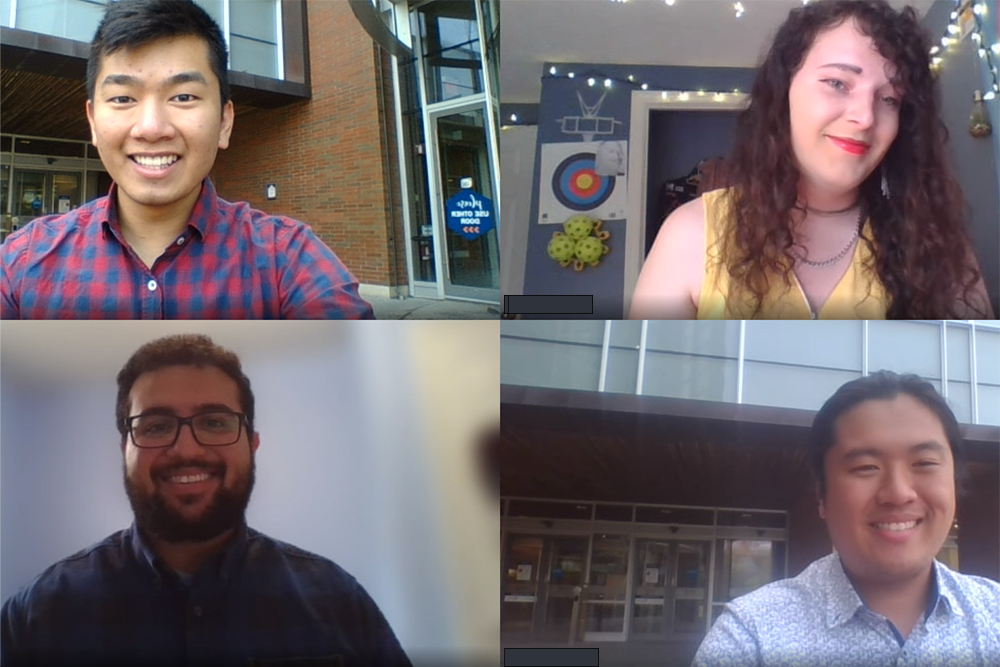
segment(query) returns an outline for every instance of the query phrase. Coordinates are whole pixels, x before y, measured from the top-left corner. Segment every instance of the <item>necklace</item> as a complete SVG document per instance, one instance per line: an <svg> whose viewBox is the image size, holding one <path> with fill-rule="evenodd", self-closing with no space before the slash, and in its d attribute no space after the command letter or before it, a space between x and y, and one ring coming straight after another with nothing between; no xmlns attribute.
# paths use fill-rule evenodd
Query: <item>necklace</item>
<svg viewBox="0 0 1000 667"><path fill-rule="evenodd" d="M838 210L825 210L817 209L804 205L805 210L815 215L822 216L831 216L845 213L855 208L859 204L856 202L845 208Z"/></svg>
<svg viewBox="0 0 1000 667"><path fill-rule="evenodd" d="M847 245L833 258L820 262L816 262L808 259L803 255L798 258L801 262L807 265L818 268L824 268L834 264L844 257L858 239L862 222L864 212L862 210L853 234Z"/></svg>

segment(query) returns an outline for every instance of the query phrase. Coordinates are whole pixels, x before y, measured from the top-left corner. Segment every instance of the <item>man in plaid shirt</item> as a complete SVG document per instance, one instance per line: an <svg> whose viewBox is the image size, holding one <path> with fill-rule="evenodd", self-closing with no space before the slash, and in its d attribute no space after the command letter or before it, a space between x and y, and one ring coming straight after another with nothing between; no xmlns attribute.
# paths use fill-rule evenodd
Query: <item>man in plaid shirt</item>
<svg viewBox="0 0 1000 667"><path fill-rule="evenodd" d="M36 219L10 236L0 249L0 315L5 319L114 319L373 318L372 307L359 296L357 280L334 254L304 223L219 199L208 177L219 149L227 148L235 117L227 77L227 49L220 30L206 12L189 0L122 0L109 5L92 43L87 76L87 114L94 143L114 183L108 195L66 214Z"/></svg>
<svg viewBox="0 0 1000 667"><path fill-rule="evenodd" d="M253 486L259 436L254 430L254 396L237 356L201 335L181 335L154 340L136 351L118 374L116 421L121 437L125 489L136 518L131 526L51 566L4 603L0 614L0 662L6 667L25 665L312 665L410 667L409 661L376 604L354 578L330 560L269 537L246 526L245 513Z"/></svg>

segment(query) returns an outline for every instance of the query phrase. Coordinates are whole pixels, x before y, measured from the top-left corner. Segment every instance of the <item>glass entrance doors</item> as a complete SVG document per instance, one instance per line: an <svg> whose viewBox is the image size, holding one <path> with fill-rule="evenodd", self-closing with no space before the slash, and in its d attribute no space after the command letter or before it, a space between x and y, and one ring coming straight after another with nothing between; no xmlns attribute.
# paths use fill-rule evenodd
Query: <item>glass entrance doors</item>
<svg viewBox="0 0 1000 667"><path fill-rule="evenodd" d="M81 174L15 169L13 175L14 185L13 192L14 198L11 204L11 215L18 218L18 226L22 226L36 217L68 212L81 204Z"/></svg>
<svg viewBox="0 0 1000 667"><path fill-rule="evenodd" d="M484 115L484 103L480 102L459 109L438 111L430 114L437 154L437 175L440 195L437 205L443 242L443 288L446 296L499 302L499 263L498 232L495 225L490 230L471 238L448 227L445 204L450 198L463 190L463 180L474 193L493 201L493 220L496 221L497 203L492 181Z"/></svg>
<svg viewBox="0 0 1000 667"><path fill-rule="evenodd" d="M590 539L586 536L538 536L513 534L508 537L504 561L505 575L502 585L501 631L505 633L527 633L554 641L567 641L571 626L575 587L583 585Z"/></svg>
<svg viewBox="0 0 1000 667"><path fill-rule="evenodd" d="M623 641L625 637L625 617L626 613L629 555L629 537L603 534L594 536L590 576L583 609L586 633L583 638L587 641Z"/></svg>
<svg viewBox="0 0 1000 667"><path fill-rule="evenodd" d="M659 539L636 539L636 559L633 578L634 589L630 638L660 640L704 633L708 601L710 541L671 541Z"/></svg>

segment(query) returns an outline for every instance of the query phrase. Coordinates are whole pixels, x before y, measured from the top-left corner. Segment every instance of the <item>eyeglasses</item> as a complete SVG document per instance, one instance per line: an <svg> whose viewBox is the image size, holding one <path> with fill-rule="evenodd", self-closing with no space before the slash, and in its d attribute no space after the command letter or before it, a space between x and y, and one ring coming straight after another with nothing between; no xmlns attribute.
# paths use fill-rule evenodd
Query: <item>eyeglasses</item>
<svg viewBox="0 0 1000 667"><path fill-rule="evenodd" d="M218 411L197 414L187 418L183 418L167 414L152 414L132 416L126 419L126 425L135 446L142 448L160 448L172 446L178 438L181 426L186 424L190 426L196 442L204 446L222 446L231 445L239 441L246 417L243 413Z"/></svg>

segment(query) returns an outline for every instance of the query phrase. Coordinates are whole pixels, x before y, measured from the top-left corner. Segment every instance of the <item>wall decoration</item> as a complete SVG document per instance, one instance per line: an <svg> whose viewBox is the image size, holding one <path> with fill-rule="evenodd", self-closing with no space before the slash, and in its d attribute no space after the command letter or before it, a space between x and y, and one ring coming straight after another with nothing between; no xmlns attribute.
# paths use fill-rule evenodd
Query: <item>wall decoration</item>
<svg viewBox="0 0 1000 667"><path fill-rule="evenodd" d="M547 250L550 257L565 267L572 263L576 271L582 271L585 266L597 267L602 257L611 251L603 242L610 238L610 232L601 229L601 221L592 219L585 215L575 215L564 222L564 231L556 231L549 242Z"/></svg>
<svg viewBox="0 0 1000 667"><path fill-rule="evenodd" d="M625 172L627 161L627 141L542 144L539 190L539 224L560 224L570 216L581 213L603 220L625 219L627 192L627 176Z"/></svg>
<svg viewBox="0 0 1000 667"><path fill-rule="evenodd" d="M578 135L586 142L592 142L595 135L602 136L610 136L614 134L615 126L624 124L610 115L603 117L598 115L607 94L606 90L594 105L586 105L581 92L576 92L581 108L581 116L565 116L557 120L561 125L563 134Z"/></svg>

